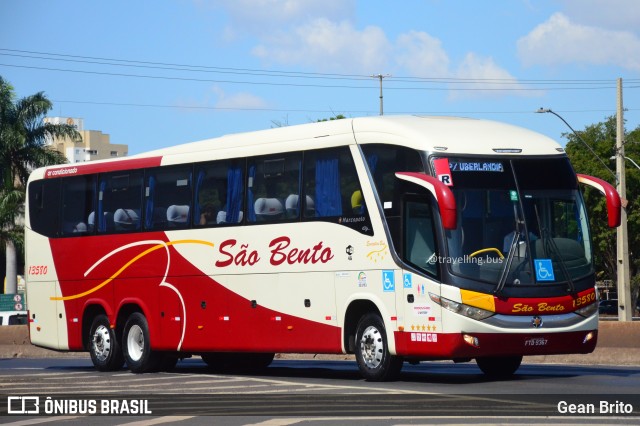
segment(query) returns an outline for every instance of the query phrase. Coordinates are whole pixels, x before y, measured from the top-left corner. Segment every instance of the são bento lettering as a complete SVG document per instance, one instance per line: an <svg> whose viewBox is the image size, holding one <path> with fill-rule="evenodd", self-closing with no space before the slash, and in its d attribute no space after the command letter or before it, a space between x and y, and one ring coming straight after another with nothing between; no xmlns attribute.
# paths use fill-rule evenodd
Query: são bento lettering
<svg viewBox="0 0 640 426"><path fill-rule="evenodd" d="M293 265L298 264L309 264L326 263L333 259L334 255L330 247L325 247L322 241L310 247L297 247L293 246L290 238L286 236L282 236L273 239L268 245L269 259L269 263L274 266L285 264ZM229 239L220 243L219 250L220 257L215 263L215 267L225 267L233 265L238 266L252 266L257 264L262 259L259 250L252 248L249 243L245 243L239 244L236 239Z"/></svg>

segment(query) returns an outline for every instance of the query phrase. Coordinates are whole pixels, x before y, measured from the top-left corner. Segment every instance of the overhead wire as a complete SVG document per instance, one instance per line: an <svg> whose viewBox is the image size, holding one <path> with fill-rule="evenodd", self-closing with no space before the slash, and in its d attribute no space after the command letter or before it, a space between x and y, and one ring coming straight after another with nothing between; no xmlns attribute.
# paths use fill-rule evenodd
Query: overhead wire
<svg viewBox="0 0 640 426"><path fill-rule="evenodd" d="M0 57L42 61L53 61L76 65L120 67L127 69L154 70L170 73L165 75L119 72L91 69L54 67L35 64L0 63L0 67L5 67L112 77L208 83L307 88L369 90L378 83L369 75L338 73L327 73L228 67L160 62L78 55L15 49L0 48ZM616 81L612 79L534 79L437 77L413 76L389 76L385 81L385 91L449 91L472 92L528 92L584 90L607 90L616 88ZM227 107L188 105L179 105L71 100L55 100L62 103L151 108L167 108L190 109L327 113L327 110L285 109L253 107ZM260 80L244 79L204 78L192 76L191 73L230 75L260 77ZM507 114L530 113L530 111L503 111L475 112L453 112L457 114ZM626 79L625 89L640 89L640 79ZM411 113L428 114L449 114L452 112L421 112L411 111ZM350 113L372 114L376 111L350 111ZM326 85L304 81L328 81ZM347 84L334 84L333 81L343 81ZM576 112L586 112L595 110L585 110Z"/></svg>
<svg viewBox="0 0 640 426"><path fill-rule="evenodd" d="M277 78L329 80L343 80L369 84L363 85L309 84L287 82L232 80L163 75L138 74L52 67L32 65L0 63L0 66L48 71L100 75L118 77L233 84L350 89L369 89L375 83L369 75L310 72L224 67L158 62L53 53L24 50L0 48L0 56L92 65L103 65L139 69L151 69L169 71L242 75ZM423 90L446 91L506 91L595 90L615 88L615 81L602 79L581 80L577 79L565 80L518 79L510 78L468 78L446 77L391 76L384 81L388 83L417 83L447 85L447 87L421 86L399 87L388 84L384 90ZM506 86L517 85L518 87L456 87L452 85L480 85L478 84ZM640 79L629 79L627 83L640 83ZM523 87L523 85L534 86L546 85L551 87ZM627 88L636 88L639 86L631 86ZM554 87L561 85L566 87Z"/></svg>

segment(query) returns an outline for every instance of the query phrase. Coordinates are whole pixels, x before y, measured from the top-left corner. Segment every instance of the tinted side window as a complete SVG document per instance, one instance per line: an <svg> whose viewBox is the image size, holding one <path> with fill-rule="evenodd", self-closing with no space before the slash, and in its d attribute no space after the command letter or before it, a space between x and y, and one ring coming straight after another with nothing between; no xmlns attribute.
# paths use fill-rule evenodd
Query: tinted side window
<svg viewBox="0 0 640 426"><path fill-rule="evenodd" d="M335 217L361 215L365 210L361 189L350 151L346 146L338 148L310 151L305 153L305 200L304 217Z"/></svg>
<svg viewBox="0 0 640 426"><path fill-rule="evenodd" d="M141 227L141 215L143 180L143 171L134 171L132 172L117 172L103 175L100 177L97 215L95 218L95 225L100 233L109 232L123 232L139 230Z"/></svg>
<svg viewBox="0 0 640 426"><path fill-rule="evenodd" d="M303 209L305 219L328 221L338 223L368 235L373 235L372 228L351 153L348 147L341 147L304 152L304 186Z"/></svg>
<svg viewBox="0 0 640 426"><path fill-rule="evenodd" d="M419 153L412 149L391 145L366 144L361 146L363 151L381 201L385 210L385 214L389 214L388 209L392 211L394 215L399 214L400 206L400 201L399 197L402 192L398 190L402 182L395 177L395 172L403 171L408 172L424 172L424 167Z"/></svg>
<svg viewBox="0 0 640 426"><path fill-rule="evenodd" d="M145 185L145 229L152 230L158 230L182 228L188 227L190 222L191 188L191 166L182 166L178 167L166 167L147 170Z"/></svg>
<svg viewBox="0 0 640 426"><path fill-rule="evenodd" d="M244 196L244 160L226 160L196 166L195 173L196 178L193 222L195 226L205 226L228 225L242 223L244 216L243 200Z"/></svg>
<svg viewBox="0 0 640 426"><path fill-rule="evenodd" d="M249 160L248 167L247 198L248 222L274 222L294 219L299 217L300 212L298 206L301 176L300 171L301 155L297 153L287 153L273 156L261 157L256 157Z"/></svg>
<svg viewBox="0 0 640 426"><path fill-rule="evenodd" d="M60 197L59 188L60 179L52 179L50 180L44 180L34 181L29 184L28 190L29 212L29 218L31 229L40 234L49 237L54 237L58 235L59 223L58 218L59 214L58 210Z"/></svg>
<svg viewBox="0 0 640 426"><path fill-rule="evenodd" d="M437 256L434 227L434 223L430 203L423 197L416 197L414 201L409 200L405 203L404 214L404 221L405 225L404 234L404 238L403 257L406 262L427 273L433 276L437 276Z"/></svg>
<svg viewBox="0 0 640 426"><path fill-rule="evenodd" d="M92 233L94 228L96 179L93 175L64 178L62 181L62 235L67 236L78 236Z"/></svg>

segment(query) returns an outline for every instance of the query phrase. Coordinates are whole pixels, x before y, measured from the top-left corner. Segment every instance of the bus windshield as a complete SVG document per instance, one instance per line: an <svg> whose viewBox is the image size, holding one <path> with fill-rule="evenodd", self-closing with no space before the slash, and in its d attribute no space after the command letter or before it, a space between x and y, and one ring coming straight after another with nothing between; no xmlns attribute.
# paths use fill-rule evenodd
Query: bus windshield
<svg viewBox="0 0 640 426"><path fill-rule="evenodd" d="M502 287L567 283L572 289L573 281L592 273L592 259L587 218L575 175L566 157L540 159L507 159L447 158L434 159L434 168L442 167L438 162L448 162L452 190L456 198L458 213L458 227L454 230L446 231L448 266L455 275L494 284L499 291Z"/></svg>

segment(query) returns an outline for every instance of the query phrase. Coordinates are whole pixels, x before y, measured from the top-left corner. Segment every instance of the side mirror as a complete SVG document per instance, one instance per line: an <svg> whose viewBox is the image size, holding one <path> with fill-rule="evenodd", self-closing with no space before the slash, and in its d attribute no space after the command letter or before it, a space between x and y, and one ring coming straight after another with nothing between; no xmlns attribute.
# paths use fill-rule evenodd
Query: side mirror
<svg viewBox="0 0 640 426"><path fill-rule="evenodd" d="M621 219L621 200L619 194L613 186L604 180L594 177L582 174L577 174L578 181L583 184L593 187L605 195L606 199L608 218L608 226L614 228L620 225Z"/></svg>
<svg viewBox="0 0 640 426"><path fill-rule="evenodd" d="M442 222L444 228L450 230L456 229L457 223L457 217L455 197L451 189L436 178L419 172L396 172L395 176L400 179L413 183L426 189L431 192L437 201L438 207Z"/></svg>

